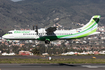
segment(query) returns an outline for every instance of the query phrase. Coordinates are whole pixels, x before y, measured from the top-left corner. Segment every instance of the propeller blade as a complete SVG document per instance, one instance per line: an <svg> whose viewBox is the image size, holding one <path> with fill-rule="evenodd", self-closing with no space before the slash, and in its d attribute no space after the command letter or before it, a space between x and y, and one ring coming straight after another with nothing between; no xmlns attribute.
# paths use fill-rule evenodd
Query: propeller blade
<svg viewBox="0 0 105 70"><path fill-rule="evenodd" d="M35 31L37 34L38 36L38 26L36 24L36 30Z"/></svg>
<svg viewBox="0 0 105 70"><path fill-rule="evenodd" d="M34 24L33 26L33 31L34 29Z"/></svg>

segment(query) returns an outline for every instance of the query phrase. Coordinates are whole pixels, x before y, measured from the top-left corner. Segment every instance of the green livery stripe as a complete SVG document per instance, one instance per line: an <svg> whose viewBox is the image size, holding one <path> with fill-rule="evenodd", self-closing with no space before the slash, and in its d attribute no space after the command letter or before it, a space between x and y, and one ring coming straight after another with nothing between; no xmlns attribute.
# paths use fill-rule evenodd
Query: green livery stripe
<svg viewBox="0 0 105 70"><path fill-rule="evenodd" d="M94 16L91 21L90 24L87 24L87 26L83 29L84 30L78 33L72 34L72 35L58 35L58 36L55 35L55 36L43 36L43 37L38 38L38 40L42 40L42 41L45 41L46 39L50 39L52 41L52 40L62 39L62 38L65 38L65 39L75 39L75 38L81 38L87 36L93 33L96 32L97 29L97 26L96 25L99 22L100 16ZM94 30L90 31L88 33L84 33L90 29L92 29L94 26L96 26L96 28ZM75 36L75 37L72 37L72 36ZM71 36L70 38L68 37ZM83 33L83 35L81 35ZM81 34L79 35L79 34ZM77 36L76 36L77 35Z"/></svg>
<svg viewBox="0 0 105 70"><path fill-rule="evenodd" d="M97 24L95 22L94 25L93 25L89 28L88 29L81 32L70 35L66 35L58 36L58 38L69 36L76 35L84 32L90 29L95 25Z"/></svg>
<svg viewBox="0 0 105 70"><path fill-rule="evenodd" d="M46 39L50 39L50 41L59 39L58 36L44 36L37 39L38 40L45 41Z"/></svg>
<svg viewBox="0 0 105 70"><path fill-rule="evenodd" d="M89 25L88 23L88 26L83 29L86 29L90 26L95 22L98 23L100 21L96 19L94 19L94 18L98 18L99 17L100 20L100 16L95 16L93 17L92 21L91 21Z"/></svg>
<svg viewBox="0 0 105 70"><path fill-rule="evenodd" d="M76 37L70 38L72 39L76 38L80 38L85 37L95 32L96 32L97 28L92 31L86 34L81 35Z"/></svg>
<svg viewBox="0 0 105 70"><path fill-rule="evenodd" d="M84 29L84 30L88 28L90 26L96 21L92 20L90 24L85 28Z"/></svg>
<svg viewBox="0 0 105 70"><path fill-rule="evenodd" d="M56 40L63 37L76 35L84 32L90 29L95 25L97 24L95 22L94 25L93 25L89 28L88 29L81 32L70 35L66 35L54 36L44 36L37 39L38 40L46 41L45 40L45 39ZM90 34L91 33L88 34L84 35L86 34L79 36L78 37L78 38L84 36L85 35L86 36ZM98 29L93 30L96 31ZM90 32L93 33L93 31Z"/></svg>

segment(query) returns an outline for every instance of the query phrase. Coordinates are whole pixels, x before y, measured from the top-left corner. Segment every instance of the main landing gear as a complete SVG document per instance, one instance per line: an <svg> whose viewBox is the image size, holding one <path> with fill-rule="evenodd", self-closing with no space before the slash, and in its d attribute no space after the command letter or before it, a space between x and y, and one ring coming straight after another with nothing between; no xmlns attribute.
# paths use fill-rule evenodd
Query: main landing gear
<svg viewBox="0 0 105 70"><path fill-rule="evenodd" d="M45 42L45 44L50 44L50 39L46 39Z"/></svg>

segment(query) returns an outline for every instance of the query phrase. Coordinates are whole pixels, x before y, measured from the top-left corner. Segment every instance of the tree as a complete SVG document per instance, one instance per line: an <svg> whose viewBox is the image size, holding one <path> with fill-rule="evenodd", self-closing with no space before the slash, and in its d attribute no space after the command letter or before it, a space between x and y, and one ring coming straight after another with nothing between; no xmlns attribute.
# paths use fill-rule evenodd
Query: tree
<svg viewBox="0 0 105 70"><path fill-rule="evenodd" d="M32 50L33 55L34 54L39 55L40 54L39 49L35 48Z"/></svg>

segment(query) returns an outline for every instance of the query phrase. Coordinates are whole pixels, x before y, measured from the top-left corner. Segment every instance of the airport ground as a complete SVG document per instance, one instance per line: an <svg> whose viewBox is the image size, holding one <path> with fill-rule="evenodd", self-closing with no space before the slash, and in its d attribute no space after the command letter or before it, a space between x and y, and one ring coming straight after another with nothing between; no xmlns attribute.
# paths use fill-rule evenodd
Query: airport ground
<svg viewBox="0 0 105 70"><path fill-rule="evenodd" d="M84 64L0 64L0 70L50 70L48 69L53 70L105 70L105 65L103 64L93 64L95 65L91 64L86 64L88 65Z"/></svg>
<svg viewBox="0 0 105 70"><path fill-rule="evenodd" d="M15 58L28 59L49 59L47 58L52 57L52 59L62 59L63 58L68 59L72 58L73 59L90 59L95 57L97 59L105 59L105 55L74 55L70 56L0 56L0 59L10 59Z"/></svg>
<svg viewBox="0 0 105 70"><path fill-rule="evenodd" d="M62 63L77 64L91 64L89 63L94 64L98 64L96 63L101 64L105 64L105 55L83 55L85 56L82 55L80 56L0 56L0 63L14 64L14 63L18 64L22 63L20 64L25 63L33 64L36 63L44 63L48 64L55 63L53 64L58 63Z"/></svg>
<svg viewBox="0 0 105 70"><path fill-rule="evenodd" d="M53 70L65 70L63 69L68 70L105 70L105 64L90 64L92 63L88 64L78 64L64 63L49 63L51 64L47 63L20 63L22 64L14 63L1 63L0 66L0 70L24 70L22 69L27 70L37 70L35 69L42 70L50 70L48 69ZM92 60L96 59L100 59L104 60L105 59L105 55L89 55L85 56L51 56L53 60L54 59L78 59L76 60L81 59L94 59ZM46 57L40 56L0 56L0 60L4 59L9 60L11 60L15 58L18 59L37 59L38 60L42 59L45 60L43 59L47 60L49 56L44 56ZM94 57L96 58L93 58Z"/></svg>

